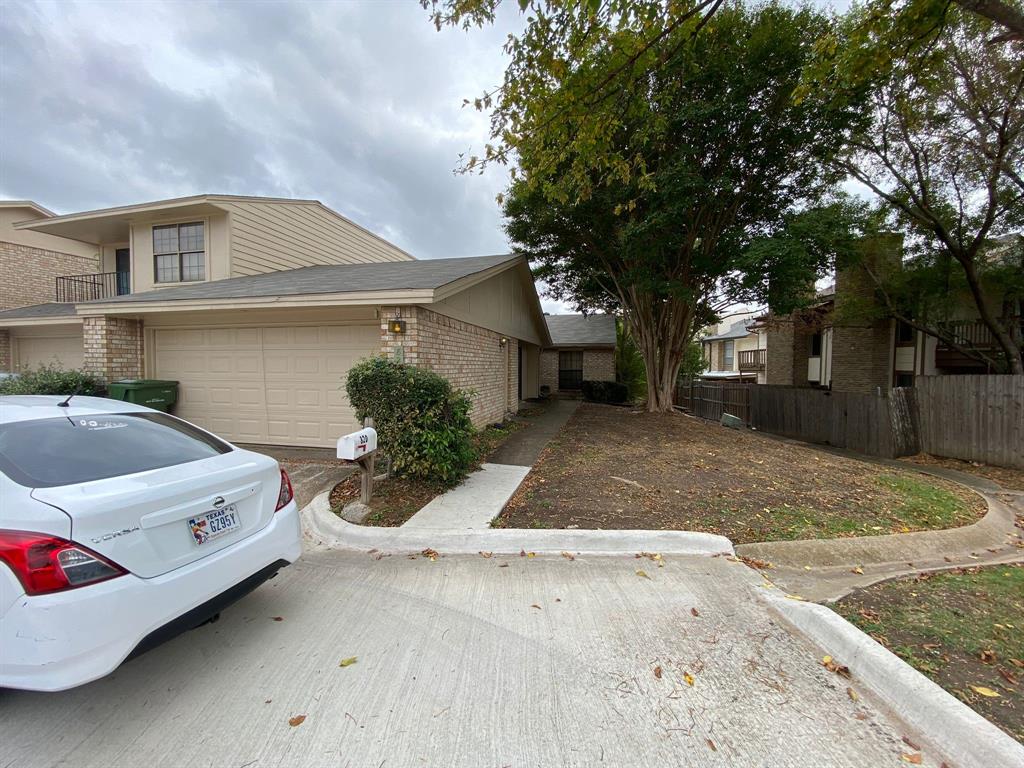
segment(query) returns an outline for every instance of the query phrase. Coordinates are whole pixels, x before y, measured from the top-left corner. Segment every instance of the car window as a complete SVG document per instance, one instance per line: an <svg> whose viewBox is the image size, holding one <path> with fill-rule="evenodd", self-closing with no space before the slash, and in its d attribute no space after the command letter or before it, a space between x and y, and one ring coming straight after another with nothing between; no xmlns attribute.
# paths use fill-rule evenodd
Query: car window
<svg viewBox="0 0 1024 768"><path fill-rule="evenodd" d="M138 412L134 413L63 417L15 422L0 426L0 469L16 483L30 487L54 487L114 477L191 462L229 452L231 446L172 416L161 413Z"/></svg>

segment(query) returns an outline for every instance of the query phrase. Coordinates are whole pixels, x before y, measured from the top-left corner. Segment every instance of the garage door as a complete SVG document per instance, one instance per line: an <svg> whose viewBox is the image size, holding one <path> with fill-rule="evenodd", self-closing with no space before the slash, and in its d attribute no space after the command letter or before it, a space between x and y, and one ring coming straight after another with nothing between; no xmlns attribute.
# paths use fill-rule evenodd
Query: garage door
<svg viewBox="0 0 1024 768"><path fill-rule="evenodd" d="M15 335L13 339L13 358L15 370L23 370L44 365L57 366L66 369L80 369L84 362L83 339L80 329L75 333L56 335Z"/></svg>
<svg viewBox="0 0 1024 768"><path fill-rule="evenodd" d="M378 352L380 343L380 327L367 325L324 325L320 326L278 326L247 328L216 327L154 330L153 376L180 381L179 401L174 413L232 441L297 446L333 446L339 436L358 428L344 390L344 379L353 362Z"/></svg>

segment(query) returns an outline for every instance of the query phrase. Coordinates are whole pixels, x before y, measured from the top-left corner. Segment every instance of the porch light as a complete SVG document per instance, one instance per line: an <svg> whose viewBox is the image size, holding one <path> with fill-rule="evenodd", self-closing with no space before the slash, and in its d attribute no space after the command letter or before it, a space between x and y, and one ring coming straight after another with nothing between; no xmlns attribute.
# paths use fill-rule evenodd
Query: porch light
<svg viewBox="0 0 1024 768"><path fill-rule="evenodd" d="M406 329L406 321L401 319L396 319L389 320L389 332L396 334L404 334Z"/></svg>

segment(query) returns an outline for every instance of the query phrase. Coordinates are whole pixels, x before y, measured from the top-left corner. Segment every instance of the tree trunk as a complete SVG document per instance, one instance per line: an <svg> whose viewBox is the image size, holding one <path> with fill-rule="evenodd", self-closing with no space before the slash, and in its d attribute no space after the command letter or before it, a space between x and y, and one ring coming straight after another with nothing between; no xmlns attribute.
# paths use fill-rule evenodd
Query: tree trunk
<svg viewBox="0 0 1024 768"><path fill-rule="evenodd" d="M1015 343L1013 338L1002 322L996 317L982 288L975 269L973 260L965 258L959 259L964 270L967 282L979 313L982 322L994 336L1007 361L1010 374L1024 374L1024 362L1021 355L1021 350Z"/></svg>
<svg viewBox="0 0 1024 768"><path fill-rule="evenodd" d="M676 306L673 302L657 311L645 312L636 309L626 310L626 319L644 363L647 381L647 411L652 412L669 412L673 411L676 381L689 335L691 319L693 315L692 309Z"/></svg>

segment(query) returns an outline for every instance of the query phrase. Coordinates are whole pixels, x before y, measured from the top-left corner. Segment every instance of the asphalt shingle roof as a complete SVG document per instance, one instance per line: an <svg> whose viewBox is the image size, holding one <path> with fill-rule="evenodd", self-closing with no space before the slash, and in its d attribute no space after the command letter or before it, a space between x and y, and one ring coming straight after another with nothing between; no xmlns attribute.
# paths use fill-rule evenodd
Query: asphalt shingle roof
<svg viewBox="0 0 1024 768"><path fill-rule="evenodd" d="M314 266L250 276L232 278L114 297L85 303L128 303L198 299L254 298L275 296L395 290L435 289L465 277L520 258L514 255L505 254L493 256L354 264Z"/></svg>
<svg viewBox="0 0 1024 768"><path fill-rule="evenodd" d="M707 342L712 341L742 338L750 334L750 332L747 327L755 321L751 318L747 318L734 322L728 329L722 333L712 336L703 337L701 341Z"/></svg>
<svg viewBox="0 0 1024 768"><path fill-rule="evenodd" d="M553 346L614 346L616 342L615 316L606 314L576 315L549 315L545 316Z"/></svg>
<svg viewBox="0 0 1024 768"><path fill-rule="evenodd" d="M74 303L48 303L43 304L21 307L0 312L0 319L57 317L64 316L75 316L76 312Z"/></svg>

